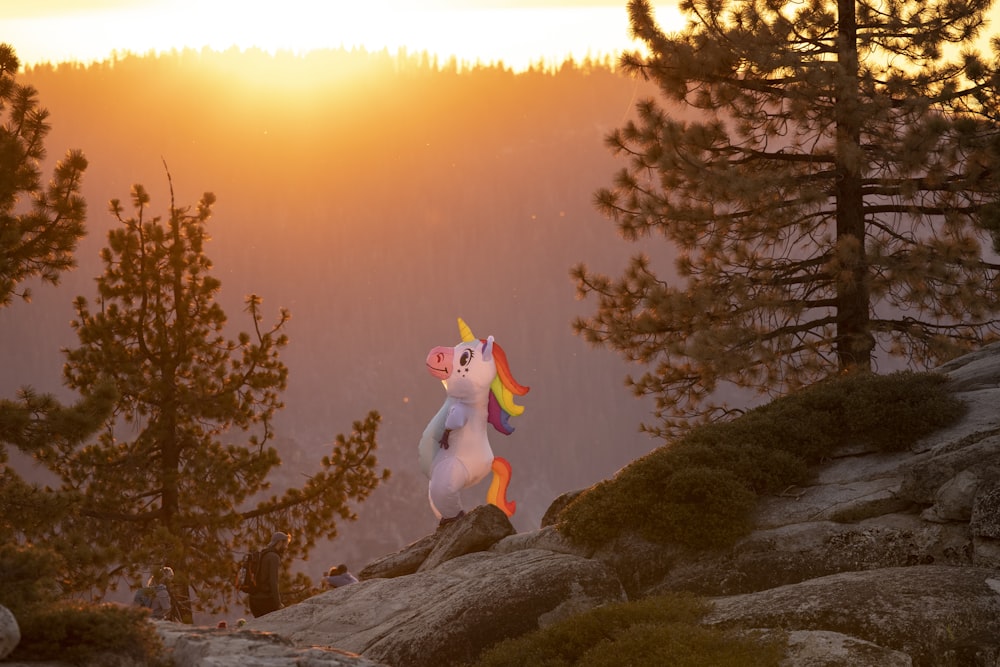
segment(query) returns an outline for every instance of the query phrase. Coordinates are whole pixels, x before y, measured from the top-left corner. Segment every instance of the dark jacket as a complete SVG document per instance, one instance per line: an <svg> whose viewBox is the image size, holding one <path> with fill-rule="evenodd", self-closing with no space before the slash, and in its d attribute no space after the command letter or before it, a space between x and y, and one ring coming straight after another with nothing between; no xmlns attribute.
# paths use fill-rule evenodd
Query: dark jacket
<svg viewBox="0 0 1000 667"><path fill-rule="evenodd" d="M255 618L282 608L282 604L279 587L280 555L275 549L268 548L262 551L260 565L257 578L257 589L249 595L249 601L251 612Z"/></svg>

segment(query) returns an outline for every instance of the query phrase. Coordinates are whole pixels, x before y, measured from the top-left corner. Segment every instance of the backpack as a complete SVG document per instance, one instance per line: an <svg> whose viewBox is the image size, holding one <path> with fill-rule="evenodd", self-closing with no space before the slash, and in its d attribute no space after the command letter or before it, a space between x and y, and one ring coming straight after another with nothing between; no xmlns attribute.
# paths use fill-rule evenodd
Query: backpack
<svg viewBox="0 0 1000 667"><path fill-rule="evenodd" d="M260 550L253 550L245 555L240 563L236 579L236 586L241 592L248 593L254 593L257 589L257 582L261 556Z"/></svg>
<svg viewBox="0 0 1000 667"><path fill-rule="evenodd" d="M153 608L154 592L152 588L148 587L141 587L136 592L133 599L133 603L137 606L148 608Z"/></svg>

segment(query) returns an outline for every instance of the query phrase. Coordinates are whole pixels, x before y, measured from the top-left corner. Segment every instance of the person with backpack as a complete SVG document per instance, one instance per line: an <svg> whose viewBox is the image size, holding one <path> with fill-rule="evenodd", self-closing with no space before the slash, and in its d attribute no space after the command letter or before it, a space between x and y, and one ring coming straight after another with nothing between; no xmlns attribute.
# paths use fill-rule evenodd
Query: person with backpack
<svg viewBox="0 0 1000 667"><path fill-rule="evenodd" d="M261 551L260 560L256 577L256 584L254 588L249 594L248 600L251 612L255 618L283 608L279 587L279 577L281 561L281 557L291 540L291 536L283 532L275 532L267 546Z"/></svg>

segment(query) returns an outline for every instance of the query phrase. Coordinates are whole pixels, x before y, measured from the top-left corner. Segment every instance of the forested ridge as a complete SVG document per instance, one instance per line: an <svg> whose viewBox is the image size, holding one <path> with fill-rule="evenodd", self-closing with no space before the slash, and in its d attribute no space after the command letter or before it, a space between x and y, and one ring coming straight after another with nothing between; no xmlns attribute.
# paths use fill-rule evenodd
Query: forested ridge
<svg viewBox="0 0 1000 667"><path fill-rule="evenodd" d="M60 394L61 349L77 345L69 321L75 296L94 298L99 252L113 223L107 200L127 197L132 183L143 183L152 195L151 215L164 215L170 205L164 162L172 175L177 206L193 205L205 190L219 198L207 227L213 238L206 250L222 283L221 300L234 327L242 326L241 303L248 292L261 295L265 316L289 307L288 387L276 424L282 476L297 483L332 439L371 409L381 412L380 461L395 474L360 510L361 520L304 566L316 575L334 560L356 566L434 530L423 479L416 467L416 441L445 396L442 388L422 367L430 347L458 342L456 316L464 318L478 336L494 335L505 349L517 380L531 387L512 437L490 434L495 452L509 459L515 472L510 494L519 504L513 523L519 530L533 529L554 496L604 478L657 444L636 430L650 410L622 385L626 367L607 351L592 349L572 334L569 322L584 306L575 302L569 267L583 259L598 269L616 271L634 249L617 240L613 226L593 209L593 192L611 179L617 165L603 145L604 134L630 116L635 101L651 92L642 83L615 73L608 63L568 63L558 69L514 73L499 66L462 68L413 56L331 50L304 57L248 52L188 51L158 56L127 55L89 67L68 64L30 68L18 80L37 87L42 104L51 112L48 161L54 163L69 148L82 148L90 163L84 181L89 231L78 252L79 267L56 287L36 286L33 301L0 311L0 392L9 397L23 384ZM468 503L482 503L486 487L470 491Z"/></svg>

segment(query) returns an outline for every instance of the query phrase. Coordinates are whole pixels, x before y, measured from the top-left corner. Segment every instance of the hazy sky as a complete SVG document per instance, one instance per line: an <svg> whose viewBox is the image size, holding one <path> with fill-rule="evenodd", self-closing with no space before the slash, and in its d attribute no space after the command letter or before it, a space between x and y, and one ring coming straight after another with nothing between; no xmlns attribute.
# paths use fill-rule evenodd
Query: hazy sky
<svg viewBox="0 0 1000 667"><path fill-rule="evenodd" d="M469 62L502 62L519 69L542 60L559 63L567 57L614 55L635 45L628 36L626 0L219 0L0 0L0 22L4 40L12 44L24 64L78 60L85 62L107 58L114 50L141 53L187 47L216 49L258 47L268 50L288 49L300 52L316 48L362 46L373 49L405 47L411 51L425 51ZM679 21L673 0L656 3L658 17L665 27Z"/></svg>

